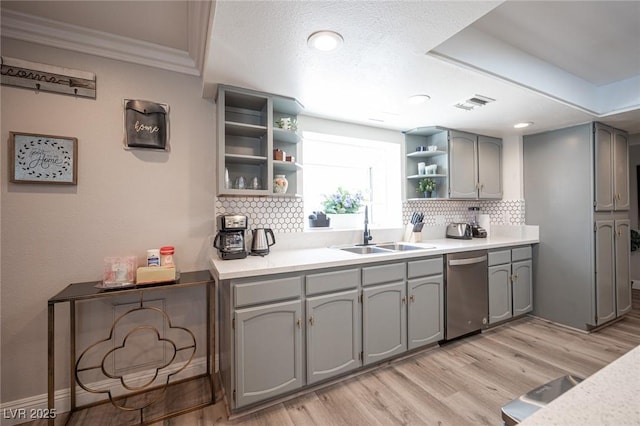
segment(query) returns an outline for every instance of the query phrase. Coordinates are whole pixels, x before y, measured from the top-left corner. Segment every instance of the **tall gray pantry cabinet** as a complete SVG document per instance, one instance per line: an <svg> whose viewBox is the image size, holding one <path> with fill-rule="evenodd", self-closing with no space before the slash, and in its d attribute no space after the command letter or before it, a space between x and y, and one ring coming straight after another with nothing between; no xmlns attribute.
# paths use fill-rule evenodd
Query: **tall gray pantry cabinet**
<svg viewBox="0 0 640 426"><path fill-rule="evenodd" d="M599 123L589 123L564 129L523 137L524 186L526 217L527 224L540 226L540 242L535 256L534 271L536 286L534 293L534 315L580 329L589 330L602 325L623 315L631 310L631 286L629 273L630 243L628 153L627 133Z"/></svg>

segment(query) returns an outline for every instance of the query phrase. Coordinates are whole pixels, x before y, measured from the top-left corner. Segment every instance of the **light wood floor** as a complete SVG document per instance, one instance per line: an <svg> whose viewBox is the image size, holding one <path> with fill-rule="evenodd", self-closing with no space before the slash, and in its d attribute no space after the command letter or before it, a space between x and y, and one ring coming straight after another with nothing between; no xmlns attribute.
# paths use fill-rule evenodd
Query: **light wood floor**
<svg viewBox="0 0 640 426"><path fill-rule="evenodd" d="M622 320L595 333L585 334L554 325L535 318L523 318L460 341L422 352L372 371L232 421L228 420L222 402L154 425L301 425L389 425L400 424L423 425L501 425L500 409L506 403L540 385L565 374L574 374L585 378L640 344L640 290L634 290L634 310ZM75 416L70 424L113 425L123 423L97 413ZM46 424L33 422L32 425Z"/></svg>

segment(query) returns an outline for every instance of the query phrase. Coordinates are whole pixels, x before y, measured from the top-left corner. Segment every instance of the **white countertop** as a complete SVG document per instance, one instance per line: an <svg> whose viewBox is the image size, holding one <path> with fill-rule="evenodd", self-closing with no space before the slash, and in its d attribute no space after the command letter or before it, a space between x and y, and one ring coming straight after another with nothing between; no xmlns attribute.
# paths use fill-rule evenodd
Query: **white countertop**
<svg viewBox="0 0 640 426"><path fill-rule="evenodd" d="M217 280L224 280L251 277L264 275L352 265L360 265L375 262L406 259L466 251L492 249L511 246L539 243L537 232L531 235L527 234L494 236L469 240L447 239L448 238L426 240L421 243L406 243L413 245L425 247L425 250L417 250L367 254L356 254L334 248L326 247L302 249L284 249L280 247L276 247L265 257L249 256L244 259L222 260L215 254L210 257L210 271Z"/></svg>
<svg viewBox="0 0 640 426"><path fill-rule="evenodd" d="M589 425L610 426L640 425L640 346L638 346L586 379L539 410L519 424L523 426L578 426Z"/></svg>

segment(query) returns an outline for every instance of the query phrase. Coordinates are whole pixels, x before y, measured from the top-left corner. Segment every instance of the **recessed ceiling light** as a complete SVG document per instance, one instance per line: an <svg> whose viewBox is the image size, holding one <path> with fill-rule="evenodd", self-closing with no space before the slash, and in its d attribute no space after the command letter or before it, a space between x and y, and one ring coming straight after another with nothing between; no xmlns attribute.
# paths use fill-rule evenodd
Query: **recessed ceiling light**
<svg viewBox="0 0 640 426"><path fill-rule="evenodd" d="M307 41L309 47L322 51L327 52L335 50L342 45L343 41L343 37L336 32L323 30L325 31L319 31L314 33L309 36Z"/></svg>
<svg viewBox="0 0 640 426"><path fill-rule="evenodd" d="M530 126L534 124L533 122L522 122L515 124L513 127L517 129L525 128Z"/></svg>
<svg viewBox="0 0 640 426"><path fill-rule="evenodd" d="M408 103L412 105L417 105L425 103L431 99L432 98L428 95L424 94L417 94L419 95L414 95L409 97L408 99Z"/></svg>

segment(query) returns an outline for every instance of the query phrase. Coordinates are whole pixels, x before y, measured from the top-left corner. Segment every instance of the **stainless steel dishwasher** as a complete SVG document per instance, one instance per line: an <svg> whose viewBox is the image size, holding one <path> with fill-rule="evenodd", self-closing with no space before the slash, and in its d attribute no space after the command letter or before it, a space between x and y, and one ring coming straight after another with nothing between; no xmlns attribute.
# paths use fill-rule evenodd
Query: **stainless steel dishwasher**
<svg viewBox="0 0 640 426"><path fill-rule="evenodd" d="M488 325L488 275L487 250L448 254L446 258L446 309L445 313L446 317L445 341L480 330Z"/></svg>

